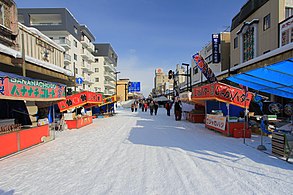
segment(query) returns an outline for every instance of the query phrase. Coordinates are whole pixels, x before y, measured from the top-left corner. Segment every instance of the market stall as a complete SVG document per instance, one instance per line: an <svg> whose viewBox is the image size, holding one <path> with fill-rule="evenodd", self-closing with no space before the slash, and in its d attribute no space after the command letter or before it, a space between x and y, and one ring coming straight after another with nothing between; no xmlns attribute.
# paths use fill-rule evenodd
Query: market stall
<svg viewBox="0 0 293 195"><path fill-rule="evenodd" d="M94 116L97 116L101 118L104 117L108 117L114 114L114 108L116 101L116 95L108 97L107 98L103 98L102 103L97 105L96 106L92 108L92 112Z"/></svg>
<svg viewBox="0 0 293 195"><path fill-rule="evenodd" d="M37 114L39 117L37 123L32 123L26 104L29 102L49 102L49 104L53 104L53 102L59 101L65 99L65 85L39 80L37 80L9 73L0 72L0 105L1 109L0 116L0 158L20 151L47 140L51 139L51 135L49 127L48 119L44 118L40 118L39 109Z"/></svg>
<svg viewBox="0 0 293 195"><path fill-rule="evenodd" d="M244 113L246 108L248 108L252 98L252 94L241 89L236 88L222 83L217 82L194 88L193 87L192 100L195 102L201 104L205 104L205 127L217 131L223 134L228 136L232 136L237 138L242 137L250 137L252 132L248 128L247 122L243 118L244 114L241 117L241 111Z"/></svg>
<svg viewBox="0 0 293 195"><path fill-rule="evenodd" d="M58 105L60 112L64 112L66 111L73 110L73 112L71 112L63 113L65 122L67 125L68 129L77 129L90 124L92 123L92 112L90 111L86 112L84 108L90 108L103 102L102 94L98 94L93 92L84 91L70 96L67 96L65 100L59 102Z"/></svg>

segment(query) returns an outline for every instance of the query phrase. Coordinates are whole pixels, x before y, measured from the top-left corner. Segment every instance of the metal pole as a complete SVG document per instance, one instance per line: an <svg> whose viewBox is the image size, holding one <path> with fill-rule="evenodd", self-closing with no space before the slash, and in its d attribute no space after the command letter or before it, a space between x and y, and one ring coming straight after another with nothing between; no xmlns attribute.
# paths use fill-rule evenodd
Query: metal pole
<svg viewBox="0 0 293 195"><path fill-rule="evenodd" d="M24 33L22 33L22 76L26 77L26 73L25 58L25 46L24 37Z"/></svg>
<svg viewBox="0 0 293 195"><path fill-rule="evenodd" d="M128 94L126 94L127 88L127 84L123 84L125 85L125 102L127 97L126 95Z"/></svg>

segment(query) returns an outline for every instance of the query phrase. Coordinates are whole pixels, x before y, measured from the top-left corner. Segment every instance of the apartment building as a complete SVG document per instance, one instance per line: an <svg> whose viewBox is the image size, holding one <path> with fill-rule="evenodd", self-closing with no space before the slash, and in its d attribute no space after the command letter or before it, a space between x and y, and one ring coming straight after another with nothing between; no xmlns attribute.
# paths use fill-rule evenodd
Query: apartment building
<svg viewBox="0 0 293 195"><path fill-rule="evenodd" d="M95 43L94 46L94 53L93 51L94 59L94 63L92 63L92 70L95 72L91 75L94 80L94 84L92 86L93 91L98 92L103 92L105 96L110 96L115 94L116 92L116 76L115 74L117 66L118 61L118 57L116 53L112 47L111 44L107 43Z"/></svg>
<svg viewBox="0 0 293 195"><path fill-rule="evenodd" d="M292 16L293 12L293 0L249 0L241 9L239 13L232 19L231 32L231 43L230 47L231 55L231 66L233 67L251 60L275 50L279 47L279 23ZM275 63L275 60L271 61Z"/></svg>
<svg viewBox="0 0 293 195"><path fill-rule="evenodd" d="M94 57L92 53L94 51L94 47L93 43L95 40L95 38L86 25L80 24L69 11L65 8L22 8L18 10L18 18L20 22L27 26L36 28L65 49L63 66L64 68L73 72L76 79L81 78L83 82L75 85L75 86L71 88L75 91L84 91L82 90L92 91L94 82L90 74L94 73L91 63L94 62Z"/></svg>
<svg viewBox="0 0 293 195"><path fill-rule="evenodd" d="M155 96L162 95L168 93L170 93L171 90L173 90L173 79L168 79L168 75L164 73L162 68L158 68L156 69L155 69L154 86L154 87L152 91L152 95Z"/></svg>

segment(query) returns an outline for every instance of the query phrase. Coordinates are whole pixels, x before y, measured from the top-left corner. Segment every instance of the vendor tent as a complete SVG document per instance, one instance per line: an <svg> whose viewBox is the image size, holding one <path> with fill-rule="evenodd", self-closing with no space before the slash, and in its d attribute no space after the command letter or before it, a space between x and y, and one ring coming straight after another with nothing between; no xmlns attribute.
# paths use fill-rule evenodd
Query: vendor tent
<svg viewBox="0 0 293 195"><path fill-rule="evenodd" d="M254 89L258 91L264 92L280 96L287 98L293 98L293 58L289 58L289 59L279 62L275 64L256 69L226 78L231 81L248 87Z"/></svg>

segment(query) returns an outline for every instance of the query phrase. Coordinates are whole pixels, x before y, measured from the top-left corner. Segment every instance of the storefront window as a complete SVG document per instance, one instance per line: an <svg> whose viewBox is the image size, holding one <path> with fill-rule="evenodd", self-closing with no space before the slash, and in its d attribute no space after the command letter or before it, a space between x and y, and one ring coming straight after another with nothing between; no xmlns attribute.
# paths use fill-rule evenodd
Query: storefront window
<svg viewBox="0 0 293 195"><path fill-rule="evenodd" d="M243 62L247 61L251 59L253 59L254 55L254 40L255 42L254 37L254 27L248 27L247 31L243 34Z"/></svg>

